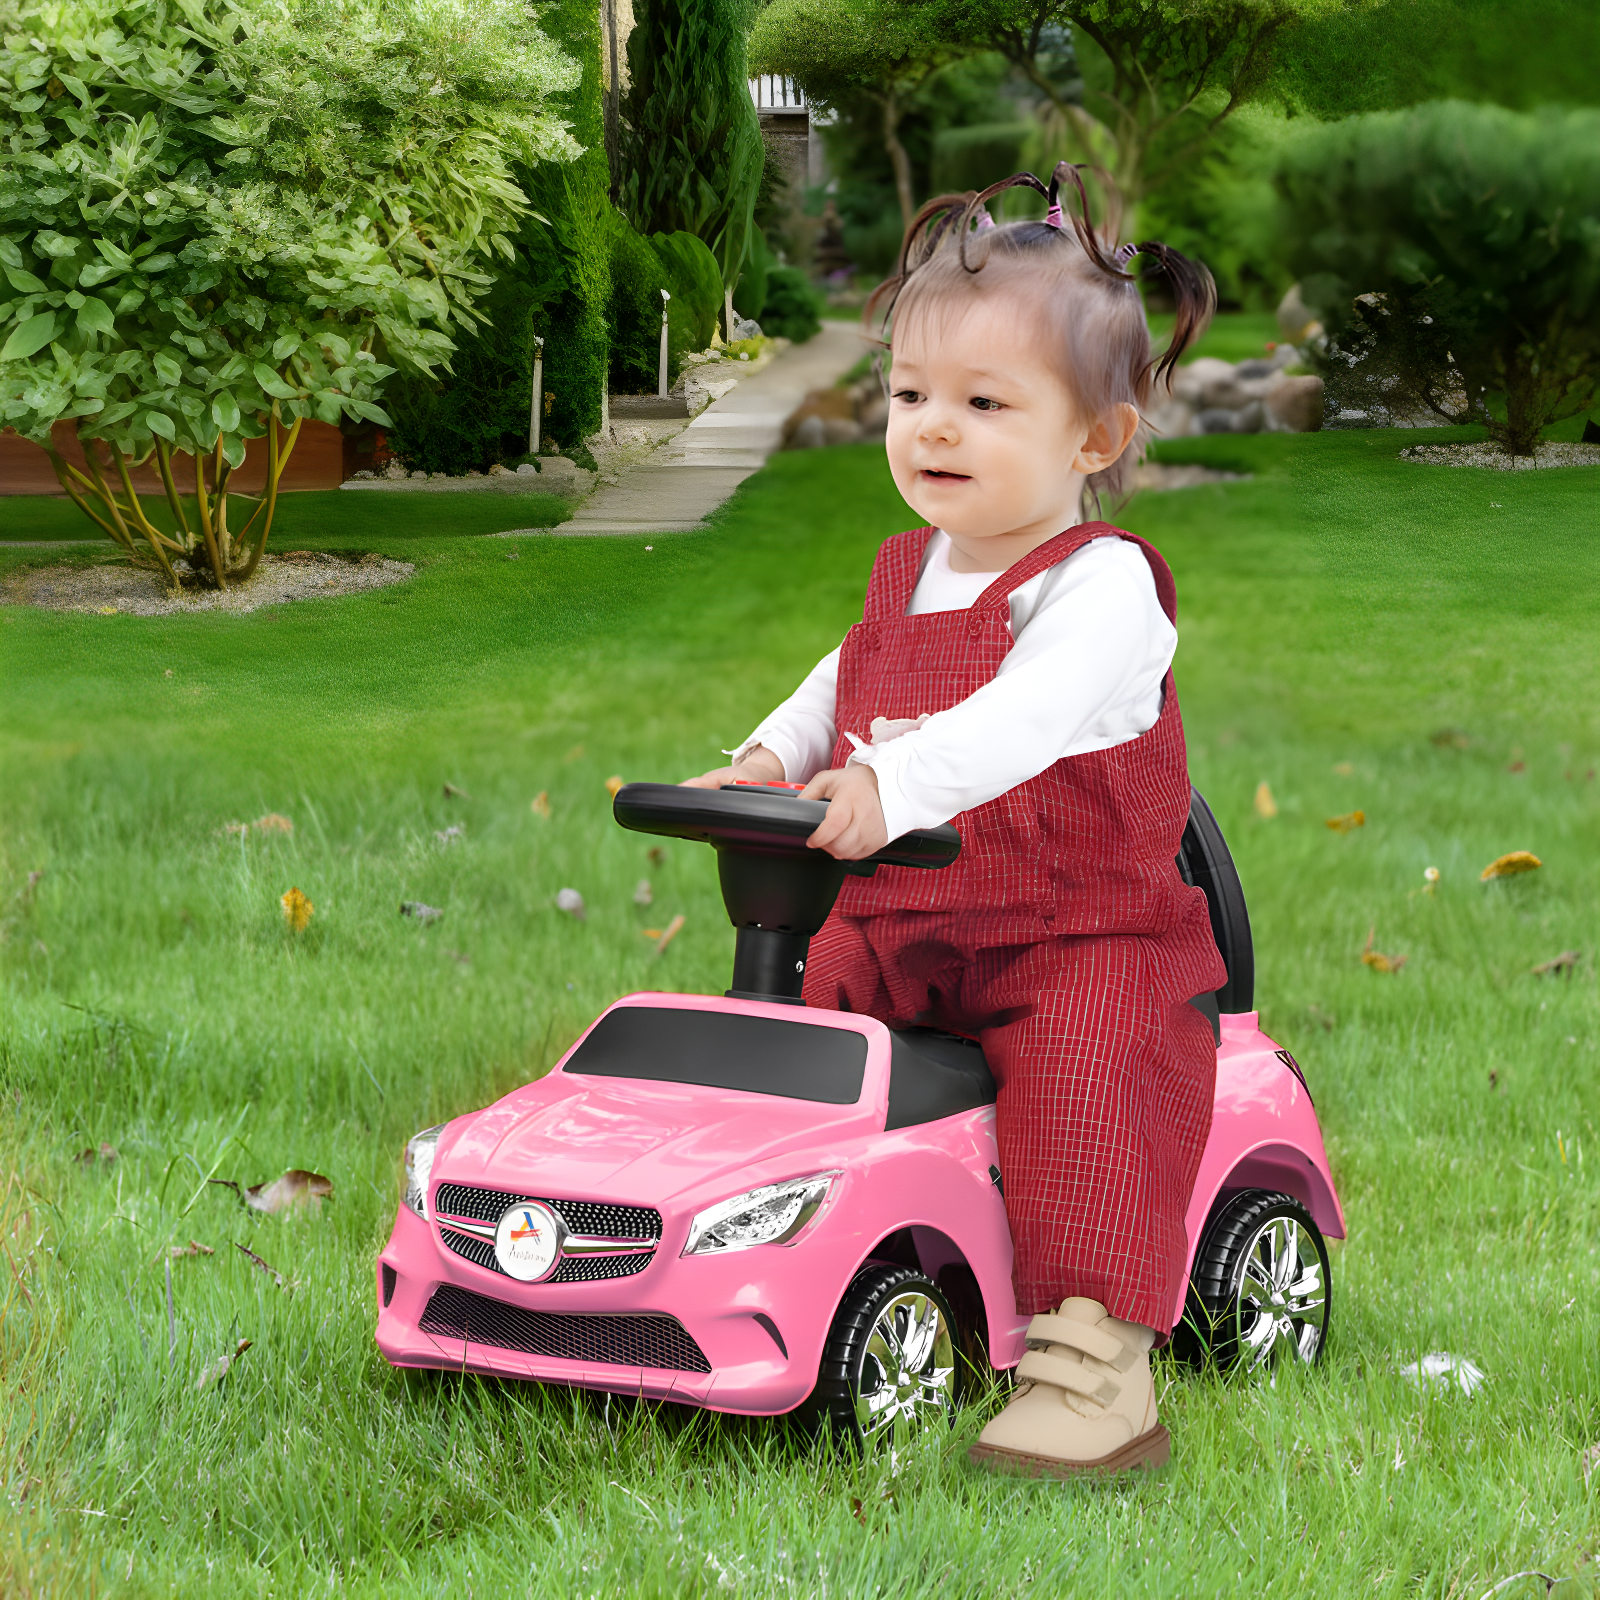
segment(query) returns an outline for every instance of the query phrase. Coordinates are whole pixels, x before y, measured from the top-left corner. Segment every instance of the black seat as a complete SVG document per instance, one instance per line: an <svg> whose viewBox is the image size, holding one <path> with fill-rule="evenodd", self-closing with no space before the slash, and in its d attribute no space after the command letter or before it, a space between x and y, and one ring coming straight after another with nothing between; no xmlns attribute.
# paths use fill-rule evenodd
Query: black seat
<svg viewBox="0 0 1600 1600"><path fill-rule="evenodd" d="M893 1031L889 1098L885 1129L889 1131L934 1121L996 1101L996 1089L982 1049L976 1041L936 1029L916 1027Z"/></svg>
<svg viewBox="0 0 1600 1600"><path fill-rule="evenodd" d="M1225 840L1211 810L1199 792L1192 789L1189 819L1175 864L1186 883L1204 890L1214 938L1228 973L1227 982L1212 995L1197 997L1195 1002L1216 1024L1215 1013L1238 1013L1253 1010L1254 964L1252 937L1242 885Z"/></svg>

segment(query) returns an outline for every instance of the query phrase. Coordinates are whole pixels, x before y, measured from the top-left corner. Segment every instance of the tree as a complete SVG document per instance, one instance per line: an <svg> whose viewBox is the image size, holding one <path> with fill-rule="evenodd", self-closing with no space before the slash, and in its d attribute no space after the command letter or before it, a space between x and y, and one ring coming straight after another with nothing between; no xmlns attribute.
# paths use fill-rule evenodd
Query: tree
<svg viewBox="0 0 1600 1600"><path fill-rule="evenodd" d="M1220 125L1241 106L1263 95L1272 82L1283 42L1310 19L1346 7L1346 0L908 0L925 18L928 31L974 50L997 50L1034 86L1049 107L1051 118L1078 153L1110 173L1122 198L1126 233L1133 234L1139 201L1195 160Z"/></svg>
<svg viewBox="0 0 1600 1600"><path fill-rule="evenodd" d="M621 107L624 180L618 202L638 231L645 234L695 233L716 256L726 295L731 295L749 252L764 158L759 121L747 88L745 35L749 20L749 0L643 0L627 45L630 85Z"/></svg>
<svg viewBox="0 0 1600 1600"><path fill-rule="evenodd" d="M794 78L812 103L825 107L856 90L869 94L880 109L883 143L892 163L903 223L908 228L915 212L911 162L898 134L907 99L941 69L963 55L963 46L938 32L936 14L930 9L893 0L776 0L758 17L750 39L751 70Z"/></svg>
<svg viewBox="0 0 1600 1600"><path fill-rule="evenodd" d="M455 337L483 321L478 306L530 205L513 178L513 164L570 160L578 151L547 102L577 75L519 0L79 0L0 0L0 267L16 297L0 305L0 420L46 447L65 492L112 540L176 584L175 558L219 588L254 572L270 532L279 478L305 418L387 423L379 392L396 369L427 375L448 364ZM229 525L229 478L244 460L246 440L267 438L268 485L242 528ZM173 526L158 528L132 488L130 470L155 456ZM72 468L53 446L53 425L76 420L90 471ZM182 452L194 456L193 520L174 471Z"/></svg>
<svg viewBox="0 0 1600 1600"><path fill-rule="evenodd" d="M1545 425L1589 410L1600 385L1600 110L1546 110L1533 114L1458 102L1433 102L1408 111L1361 116L1310 130L1291 145L1279 174L1284 208L1279 232L1306 295L1322 314L1332 339L1326 356L1330 385L1359 395L1361 410L1430 410L1444 422L1478 421L1514 455L1531 455Z"/></svg>

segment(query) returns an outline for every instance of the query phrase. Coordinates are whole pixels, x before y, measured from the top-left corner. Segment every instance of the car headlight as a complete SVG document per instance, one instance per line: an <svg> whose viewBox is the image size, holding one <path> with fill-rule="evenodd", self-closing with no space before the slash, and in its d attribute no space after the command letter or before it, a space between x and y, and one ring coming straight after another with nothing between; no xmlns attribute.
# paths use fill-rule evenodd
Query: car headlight
<svg viewBox="0 0 1600 1600"><path fill-rule="evenodd" d="M428 1221L427 1194L438 1141L446 1125L439 1125L421 1131L410 1139L405 1147L403 1204L423 1219Z"/></svg>
<svg viewBox="0 0 1600 1600"><path fill-rule="evenodd" d="M819 1212L839 1171L834 1171L757 1188L719 1203L693 1216L683 1255L722 1253L770 1243L792 1243Z"/></svg>

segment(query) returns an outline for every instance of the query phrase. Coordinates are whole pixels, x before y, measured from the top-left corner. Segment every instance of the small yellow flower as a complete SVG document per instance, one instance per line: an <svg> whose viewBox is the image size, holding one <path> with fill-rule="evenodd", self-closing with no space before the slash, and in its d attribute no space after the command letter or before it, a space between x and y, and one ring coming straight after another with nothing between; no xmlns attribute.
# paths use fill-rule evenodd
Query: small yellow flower
<svg viewBox="0 0 1600 1600"><path fill-rule="evenodd" d="M530 803L530 808L535 815L547 819L551 816L551 807L547 791L540 791Z"/></svg>
<svg viewBox="0 0 1600 1600"><path fill-rule="evenodd" d="M311 920L314 910L314 905L298 887L292 887L282 896L280 901L285 919L295 933L303 932Z"/></svg>
<svg viewBox="0 0 1600 1600"><path fill-rule="evenodd" d="M1272 819L1278 815L1278 808L1268 783L1264 781L1259 784L1254 797L1254 807L1258 815L1264 819Z"/></svg>
<svg viewBox="0 0 1600 1600"><path fill-rule="evenodd" d="M624 785L624 781L619 775L614 775L605 779L605 789L613 799Z"/></svg>
<svg viewBox="0 0 1600 1600"><path fill-rule="evenodd" d="M1327 819L1325 825L1329 829L1341 834L1348 833L1365 825L1365 811L1357 810L1350 813Z"/></svg>

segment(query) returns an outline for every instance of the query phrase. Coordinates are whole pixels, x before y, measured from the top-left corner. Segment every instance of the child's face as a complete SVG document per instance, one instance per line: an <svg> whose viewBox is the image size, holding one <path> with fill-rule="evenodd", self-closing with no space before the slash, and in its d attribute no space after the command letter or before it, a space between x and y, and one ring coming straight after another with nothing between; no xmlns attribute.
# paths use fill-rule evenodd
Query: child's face
<svg viewBox="0 0 1600 1600"><path fill-rule="evenodd" d="M1076 523L1084 475L1110 465L1128 441L1119 426L1114 441L1078 419L1065 385L1040 348L1042 343L1023 308L1007 298L979 301L948 321L915 314L894 331L887 452L894 481L908 504L930 523L944 529L971 556L973 541L996 539L1005 542L992 548L1002 567L1021 556L1011 545L1035 545Z"/></svg>

